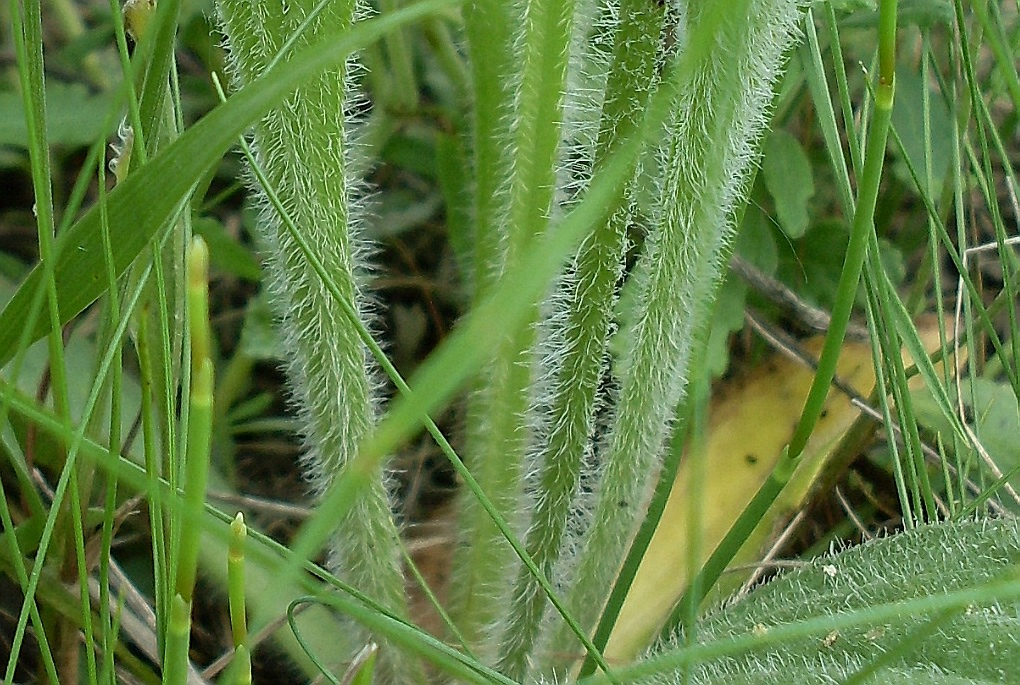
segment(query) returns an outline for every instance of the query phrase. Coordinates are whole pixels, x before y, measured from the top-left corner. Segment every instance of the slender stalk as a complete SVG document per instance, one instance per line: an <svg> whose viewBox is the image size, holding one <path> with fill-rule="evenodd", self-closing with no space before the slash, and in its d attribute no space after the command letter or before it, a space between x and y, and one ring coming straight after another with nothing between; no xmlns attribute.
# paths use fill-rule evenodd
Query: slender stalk
<svg viewBox="0 0 1020 685"><path fill-rule="evenodd" d="M102 682L114 683L114 619L111 615L109 573L118 487L116 476L107 474L105 481L104 513L100 541L99 567L98 571L100 591L99 606L101 628L103 636L103 662L100 677ZM106 197L106 178L104 166L101 162L98 166L98 203L100 208L105 262L109 290L107 302L107 325L112 331L121 317L121 305L117 290L116 276L113 263L111 242L105 209ZM111 372L110 391L110 419L108 436L111 457L115 455L121 440L122 402L122 360L120 343L116 342Z"/></svg>
<svg viewBox="0 0 1020 685"><path fill-rule="evenodd" d="M546 230L551 209L559 148L574 2L561 0L534 0L527 5L524 18L521 80L518 92L518 106L512 117L516 125L514 148L514 173L511 183L509 221L504 230L503 268L518 263L523 249ZM527 324L498 339L492 368L484 376L485 385L470 464L480 484L505 518L518 509L528 431L524 429L526 412L532 398L535 333L533 323L538 317L537 303L529 311ZM469 643L481 640L485 629L495 620L505 591L500 571L511 564L512 552L490 518L478 515L478 505L468 500L463 505L461 538L464 552L455 562L458 571L453 580L455 618Z"/></svg>
<svg viewBox="0 0 1020 685"><path fill-rule="evenodd" d="M883 0L880 5L879 44L879 78L876 91L874 116L867 140L863 172L847 253L839 283L830 326L819 362L818 368L803 411L788 448L788 459L798 460L821 413L847 328L867 250L869 232L873 232L873 219L881 178L895 89L896 0Z"/></svg>
<svg viewBox="0 0 1020 685"><path fill-rule="evenodd" d="M188 292L188 311L191 333L191 352L192 378L187 442L185 462L184 509L193 512L201 511L204 505L208 478L211 438L213 381L213 365L209 353L208 297L208 251L202 238L196 238L189 255ZM174 560L176 576L174 593L191 606L201 540L201 526L186 523L179 515L174 522L179 534L179 541Z"/></svg>
<svg viewBox="0 0 1020 685"><path fill-rule="evenodd" d="M252 678L250 653L248 647L247 620L245 594L245 562L244 549L247 531L242 514L238 513L230 526L231 534L228 553L228 602L232 636L232 643L235 650L234 660L237 676L235 683L251 683Z"/></svg>
<svg viewBox="0 0 1020 685"><path fill-rule="evenodd" d="M582 245L571 274L560 284L565 301L561 305L566 323L562 344L547 353L554 370L553 393L546 423L550 426L537 459L541 469L527 541L528 552L545 575L550 575L563 547L565 527L575 500L583 460L588 453L598 404L598 388L606 368L606 351L617 284L622 274L629 216L623 195L604 222L600 223ZM640 0L626 0L619 9L620 23L614 38L613 61L607 86L595 163L600 166L613 143L624 133L636 128L651 88L664 9ZM540 620L546 605L542 589L524 566L519 569L512 596L513 602L502 630L499 670L515 678L522 677L541 624Z"/></svg>
<svg viewBox="0 0 1020 685"><path fill-rule="evenodd" d="M48 338L50 388L58 414L69 425L70 418L64 350L54 266L56 262L54 206L47 126L41 9L38 0L22 3L10 2L10 11L18 73L27 133L38 241L50 327ZM33 580L46 564L46 550L51 536L56 532L55 557L49 563L58 567L61 578L69 583L75 581L75 552L74 535L67 535L74 526L72 513L62 497L54 499L48 521L56 521L53 515L58 514L61 524L44 533L33 574ZM46 659L43 665L47 678L61 677L77 683L79 645L77 630L61 617L53 615L52 624L41 628L54 630L54 650L57 673L49 672L54 663ZM25 589L26 601L22 607L11 646L4 681L11 681L27 624L29 603L34 589L31 584ZM76 491L78 473L73 459L67 459L61 479L69 475ZM45 624L50 612L42 613ZM75 514L81 516L80 508Z"/></svg>

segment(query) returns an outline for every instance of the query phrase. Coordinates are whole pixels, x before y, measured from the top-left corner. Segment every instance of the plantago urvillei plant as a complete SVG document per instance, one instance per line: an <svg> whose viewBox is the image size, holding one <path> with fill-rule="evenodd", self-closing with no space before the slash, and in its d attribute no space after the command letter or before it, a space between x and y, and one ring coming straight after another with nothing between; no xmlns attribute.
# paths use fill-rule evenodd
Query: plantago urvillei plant
<svg viewBox="0 0 1020 685"><path fill-rule="evenodd" d="M576 620L569 626L550 614L542 586L523 565L508 592L503 574L514 558L504 534L467 492L452 583L453 617L469 644L494 658L510 677L564 674L581 635L593 629L641 516L687 384L689 362L703 336L734 228L739 199L745 192L782 62L795 37L801 5L797 0L740 1L728 6L699 3L595 3L534 0L528 3L476 2L463 9L475 85L474 152L476 174L474 284L476 297L485 299L555 225L622 143L662 132L641 163L634 152L599 217L547 297L549 305L528 304L518 325L476 345L491 347L470 412L467 462L495 509L566 602L559 607ZM273 207L265 203L262 222L273 292L292 360L289 367L305 422L312 477L320 492L350 462L371 426L373 401L363 341L301 253ZM345 104L356 97L345 67L301 88L254 129L256 159L286 212L335 280L350 310L363 311L356 275L365 269L357 244L355 155ZM338 575L401 612L395 537L381 478L339 522L331 562ZM301 22L318 9L313 2L225 2L220 3L238 86L264 71ZM624 352L614 361L607 350L632 225L640 214L648 230L632 278L637 304L626 325ZM351 2L334 2L314 16L299 42L348 26L361 11ZM662 204L638 209L632 191L636 182L651 184ZM596 430L596 414L608 405L612 417L605 432ZM642 119L658 86L657 120Z"/></svg>
<svg viewBox="0 0 1020 685"><path fill-rule="evenodd" d="M356 683L427 683L442 678L488 685L565 681L675 683L865 680L873 676L997 678L1014 658L1018 552L1016 522L958 521L942 526L921 525L941 514L912 414L907 357L947 422L956 453L980 446L950 398L951 365L931 362L881 260L874 226L896 83L896 1L879 0L877 76L859 112L851 105L841 57L834 60L846 132L838 134L809 0L215 0L234 93L185 131L172 59L179 1L127 3L141 75L131 75L123 26L117 22L127 85L139 83L143 97L127 101L137 151L126 146L113 191L74 221L52 242L42 58L39 2L11 3L40 221L40 264L0 315L0 362L15 361L0 379L0 458L11 466L31 512L19 520L0 489L4 571L9 561L25 598L5 673L10 681L31 619L49 680L74 680L80 640L72 619L43 616L36 606L51 546L57 548L62 577L78 573L84 642L105 645L100 678L92 649L86 653L91 681L112 681L116 638L110 563L100 564L100 627L93 631L84 512L93 463L113 474L105 499L102 550L111 557L119 487L139 489L150 503L158 620L149 654L167 683L196 677L189 660L189 620L196 570L211 558L205 534L226 536L227 518L203 502L213 419L215 349L205 310L207 252L196 242L189 293L202 299L185 331L174 330L175 295L196 184L237 141L245 155L268 296L275 311L305 449L304 465L319 507L287 549L235 521L229 586L236 673L244 680L267 615L258 596L244 596L244 576L287 587L269 603L292 616L328 583L344 622L328 621L326 667ZM727 519L728 533L686 546L684 584L634 636L618 618L654 532L682 457L697 472L697 449L684 447L705 412L708 336L785 67L804 32L809 40L802 56L849 233L822 358L788 448ZM889 442L908 534L845 554L831 554L698 624L705 597L788 484L822 412L863 272L883 424L913 459L904 466ZM373 338L365 176L369 160L405 116L433 95L447 87L440 166L456 166L457 187L441 188L469 311L407 383ZM461 478L448 582L432 599L443 623L430 634L416 626L404 593L408 566L391 497L387 460L424 424ZM107 346L81 419L68 397L61 327L109 290L101 346ZM121 374L114 373L107 447L99 430L108 366L117 364L129 321L137 323L143 467L121 455ZM66 469L45 499L31 485L32 440L8 437L8 413L66 449ZM47 334L55 411L21 394L19 371L30 342ZM460 455L430 418L461 394L465 397ZM428 87L418 93L413 23L424 20L430 42ZM959 635L1009 658L955 659ZM72 512L73 545L54 537L62 509ZM379 377L385 372L399 392L383 413ZM965 519L970 505L950 492L949 515ZM1018 103L1016 69L1003 68L1002 78ZM800 229L805 231L809 193L798 193ZM834 53L839 43L835 10L827 6ZM328 573L307 560L326 546ZM928 215L951 253L939 210ZM54 657L46 640L52 622L60 627ZM701 501L693 501L689 530L698 531ZM882 580L874 593L858 591L871 574ZM776 196L776 162L765 186ZM1014 365L1002 362L1019 395ZM848 142L853 175L842 155Z"/></svg>

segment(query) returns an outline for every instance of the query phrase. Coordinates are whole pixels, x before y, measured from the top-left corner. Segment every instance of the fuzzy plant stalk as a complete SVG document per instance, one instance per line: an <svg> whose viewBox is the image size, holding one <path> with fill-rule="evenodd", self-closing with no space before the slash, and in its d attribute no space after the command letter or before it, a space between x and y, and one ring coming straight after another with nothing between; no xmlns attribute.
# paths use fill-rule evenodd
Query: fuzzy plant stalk
<svg viewBox="0 0 1020 685"><path fill-rule="evenodd" d="M307 472L316 492L322 494L352 459L375 421L374 371L356 326L313 269L258 187L262 203L258 229L266 260L267 282L288 356L287 369L304 430ZM347 109L357 97L350 76L350 62L328 71L302 86L254 127L252 138L256 162L287 213L326 270L348 307L367 320L360 281L366 245L358 238L358 192ZM406 613L397 529L392 518L385 476L380 470L370 486L361 490L336 527L329 562L332 571L400 616ZM318 3L308 0L220 0L218 6L227 42L234 85L239 89L270 68L279 51ZM350 28L360 10L355 0L328 2L296 41L295 52L322 37ZM378 669L384 682L407 682L420 672L394 648L384 649ZM353 629L343 637L343 659L349 659L370 637Z"/></svg>
<svg viewBox="0 0 1020 685"><path fill-rule="evenodd" d="M526 4L515 43L519 51L520 73L515 105L511 114L513 170L510 180L508 212L495 223L500 248L493 266L498 272L518 264L524 251L548 226L556 179L566 87L574 7L572 0L533 0ZM512 520L518 508L527 436L524 426L528 405L532 399L535 326L530 323L495 341L496 355L484 375L484 388L476 398L471 413L478 419L469 450L477 479L503 516ZM454 595L454 617L469 642L494 643L487 631L496 618L504 593L503 570L513 563L512 553L492 519L477 512L477 503L465 498L462 519L462 546L452 584ZM537 305L528 316L529 323L538 320Z"/></svg>
<svg viewBox="0 0 1020 685"><path fill-rule="evenodd" d="M590 455L590 446L600 399L598 389L607 365L606 355L617 283L622 275L627 242L628 204L621 195L619 203L585 240L567 274L559 282L550 324L562 329L546 337L555 342L545 351L545 365L550 368L551 396L547 401L536 462L539 473L534 493L526 549L544 574L550 576L564 543L566 526L576 497L583 463ZM611 18L614 24L603 27L613 40L592 165L597 168L619 134L635 130L652 87L659 38L664 16L663 7L640 0L624 0ZM520 565L512 591L510 609L501 627L500 670L515 679L525 676L546 604L546 597L528 569Z"/></svg>
<svg viewBox="0 0 1020 685"><path fill-rule="evenodd" d="M691 2L684 7L683 45L709 40L713 48L699 52L698 60L686 71L660 153L659 193L662 201L654 227L636 269L637 304L623 337L626 347L618 366L620 389L599 475L598 496L587 535L577 559L564 558L562 566L574 579L566 604L582 626L590 630L599 616L641 517L666 447L676 406L684 396L695 331L711 312L711 296L725 266L722 257L735 232L734 214L746 189L786 50L793 44L802 4L801 0L746 0L727 4ZM574 635L552 623L542 654L547 672L564 674L563 655L579 654Z"/></svg>
<svg viewBox="0 0 1020 685"><path fill-rule="evenodd" d="M462 9L471 69L471 83L474 99L472 111L472 148L473 186L471 211L473 220L469 284L475 305L484 300L498 278L502 256L502 229L509 203L508 194L513 167L510 152L512 146L511 109L515 63L513 49L513 33L520 20L514 5L498 0L478 0L464 4ZM470 453L483 453L487 420L495 397L486 379L479 379L474 388L468 407L467 463L491 493L492 477L484 477L482 459L472 459ZM473 497L465 495L460 502L461 537L467 543L459 548L454 568L469 568L479 547L474 544L482 536L497 544L490 527L479 520L485 516L481 504ZM473 580L476 574L469 570L451 585L450 604L452 612L461 618L475 611L477 591ZM481 615L474 619L461 619L468 641L474 641L485 620ZM512 504L497 502L504 514ZM488 587L481 590L491 598L496 590ZM477 630L467 628L469 623Z"/></svg>
<svg viewBox="0 0 1020 685"><path fill-rule="evenodd" d="M511 117L516 65L513 40L515 27L519 26L519 10L514 4L498 0L476 0L464 4L462 9L466 42L470 60L473 106L471 112L471 137L473 180L471 209L472 231L469 284L475 305L482 302L498 279L503 255L503 229L509 204L508 194L513 170ZM471 459L471 453L484 453L487 424L495 398L485 378L480 378L474 388L468 407L467 463L474 473L482 476L483 464L481 459ZM474 497L466 496L461 499L462 539L469 543L459 548L454 568L470 568L474 555L479 548L475 542L484 536L494 544L499 544L487 523L476 525L485 515L479 502ZM476 605L475 573L469 570L451 585L450 610L460 616L470 615ZM486 619L480 615L476 618L460 621L467 628L469 624L480 630ZM512 508L513 496L508 502L496 503L505 512ZM487 586L482 591L491 598L496 590ZM493 477L483 478L490 493ZM468 639L474 641L478 635L471 635Z"/></svg>

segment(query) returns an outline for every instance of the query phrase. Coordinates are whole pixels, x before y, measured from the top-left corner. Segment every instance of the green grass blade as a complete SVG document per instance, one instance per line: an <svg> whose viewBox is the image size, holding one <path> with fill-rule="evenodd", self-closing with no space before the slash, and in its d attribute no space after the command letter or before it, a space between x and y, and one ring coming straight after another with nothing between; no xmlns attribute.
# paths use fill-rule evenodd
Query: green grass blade
<svg viewBox="0 0 1020 685"><path fill-rule="evenodd" d="M340 36L331 37L260 78L211 112L109 194L107 212L112 242L115 273L121 275L166 223L179 205L185 202L192 187L219 159L250 124L280 101L298 85L397 27L456 4L458 0L427 0L388 16L367 21ZM105 292L107 285L105 274L94 267L103 252L99 211L94 207L56 240L54 270L56 281L60 324L66 323ZM10 360L17 349L19 335L26 323L33 293L44 280L42 270L38 267L25 281L0 316L0 364ZM39 321L30 333L30 341L41 338L53 327L49 321Z"/></svg>

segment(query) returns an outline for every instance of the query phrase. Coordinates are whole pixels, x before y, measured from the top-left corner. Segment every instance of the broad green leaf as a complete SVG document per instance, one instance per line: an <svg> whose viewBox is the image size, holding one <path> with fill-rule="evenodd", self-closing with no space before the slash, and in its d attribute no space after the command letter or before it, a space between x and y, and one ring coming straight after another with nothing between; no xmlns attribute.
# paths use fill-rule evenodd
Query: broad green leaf
<svg viewBox="0 0 1020 685"><path fill-rule="evenodd" d="M757 590L738 603L708 617L698 625L697 640L707 644L755 636L759 643L748 651L699 665L690 683L807 683L842 682L878 658L888 659L867 682L1010 683L1020 656L1016 634L1020 626L1020 608L1015 593L1016 568L1020 561L1020 528L1016 519L950 522L932 525L818 558ZM845 617L856 612L863 618L871 611L892 603L914 600L936 600L946 593L987 588L977 601L952 610L903 612L893 620L864 621L850 628L822 627L798 638L776 642L769 637L813 619ZM996 589L1013 588L1012 596L999 596ZM660 676L655 682L670 682Z"/></svg>
<svg viewBox="0 0 1020 685"><path fill-rule="evenodd" d="M119 276L168 222L196 183L219 159L250 124L280 101L297 86L398 26L456 4L456 0L427 0L397 12L364 22L342 35L328 37L253 82L210 113L111 192L106 210L110 228L114 269ZM102 263L103 253L99 207L95 206L58 238L54 267L61 324L66 323L92 303L107 289L107 275L96 265ZM23 328L26 324L33 295L42 282L42 268L36 267L0 316L0 364L8 361L13 355ZM47 317L39 317L29 338L33 341L47 334L50 325Z"/></svg>
<svg viewBox="0 0 1020 685"><path fill-rule="evenodd" d="M772 132L765 143L762 170L765 183L775 202L776 210L781 228L791 238L799 238L805 233L809 225L808 204L815 191L810 163L800 143L792 134L780 129Z"/></svg>
<svg viewBox="0 0 1020 685"><path fill-rule="evenodd" d="M91 95L83 84L69 84L56 81L49 81L46 88L47 116L47 136L50 144L72 147L86 146L104 134L103 126L111 103L109 94ZM23 148L28 147L28 136L21 95L13 91L0 93L0 144Z"/></svg>

